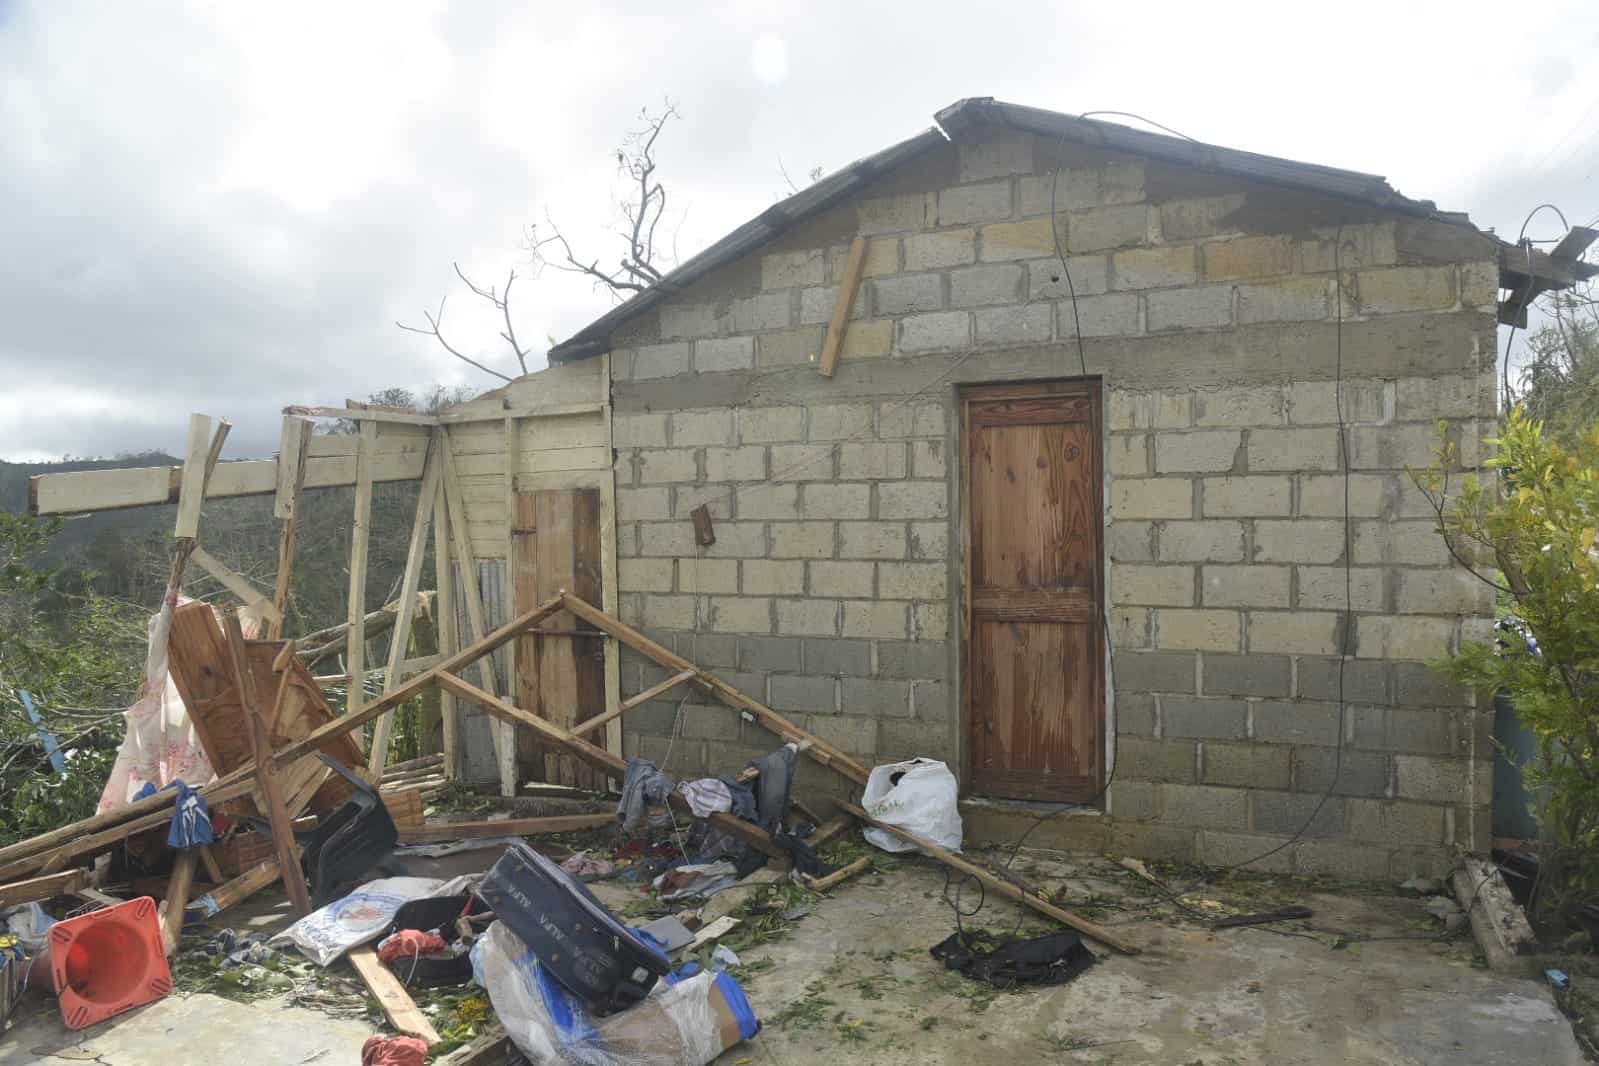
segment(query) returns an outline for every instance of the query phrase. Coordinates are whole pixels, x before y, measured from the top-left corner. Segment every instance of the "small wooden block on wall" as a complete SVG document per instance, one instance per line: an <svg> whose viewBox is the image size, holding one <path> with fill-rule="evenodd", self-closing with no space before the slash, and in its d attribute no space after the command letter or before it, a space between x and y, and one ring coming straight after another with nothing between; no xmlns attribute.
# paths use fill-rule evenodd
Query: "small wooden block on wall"
<svg viewBox="0 0 1599 1066"><path fill-rule="evenodd" d="M690 515L694 529L696 542L699 546L707 547L715 544L716 540L712 519L708 505L703 504L693 509Z"/></svg>

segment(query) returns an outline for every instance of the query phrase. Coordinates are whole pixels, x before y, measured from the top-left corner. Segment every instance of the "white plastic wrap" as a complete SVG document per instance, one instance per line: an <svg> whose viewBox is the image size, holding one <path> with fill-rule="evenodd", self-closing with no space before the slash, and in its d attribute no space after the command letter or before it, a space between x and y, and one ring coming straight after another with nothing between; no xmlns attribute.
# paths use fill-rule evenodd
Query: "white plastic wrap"
<svg viewBox="0 0 1599 1066"><path fill-rule="evenodd" d="M644 1001L620 1013L594 1020L579 1001L539 968L531 951L502 923L494 923L473 948L474 979L486 989L497 1017L514 1043L532 1063L580 1066L703 1066L758 1028L741 991L730 992L738 987L728 976L702 971L671 984L661 980Z"/></svg>
<svg viewBox="0 0 1599 1066"><path fill-rule="evenodd" d="M961 851L963 830L958 808L958 784L947 765L940 761L919 758L875 767L870 773L863 793L862 808L875 820L899 827L946 850ZM900 852L915 850L915 846L883 829L867 828L863 833L868 842L885 851Z"/></svg>

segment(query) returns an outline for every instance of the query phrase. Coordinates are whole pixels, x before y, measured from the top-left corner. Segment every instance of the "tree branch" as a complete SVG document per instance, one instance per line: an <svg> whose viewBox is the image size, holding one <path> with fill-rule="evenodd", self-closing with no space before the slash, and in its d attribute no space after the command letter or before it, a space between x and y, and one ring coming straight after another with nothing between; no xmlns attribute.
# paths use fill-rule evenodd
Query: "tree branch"
<svg viewBox="0 0 1599 1066"><path fill-rule="evenodd" d="M415 327L396 321L395 326L406 331L434 337L441 346L450 354L476 368L510 383L512 378L481 363L464 354L448 342L441 332L441 324L447 297L441 299L440 307L436 315L427 311L422 312L428 323L428 328Z"/></svg>

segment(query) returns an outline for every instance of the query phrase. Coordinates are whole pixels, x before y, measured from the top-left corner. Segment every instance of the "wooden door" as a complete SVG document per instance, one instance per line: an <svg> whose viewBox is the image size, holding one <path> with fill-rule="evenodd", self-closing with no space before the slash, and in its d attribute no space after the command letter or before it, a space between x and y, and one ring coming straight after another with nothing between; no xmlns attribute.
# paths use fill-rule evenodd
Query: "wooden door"
<svg viewBox="0 0 1599 1066"><path fill-rule="evenodd" d="M963 431L964 692L968 740L966 758L970 791L987 796L1054 801L1090 801L1101 789L1105 711L1103 668L1100 392L1097 381L973 387L961 392Z"/></svg>
<svg viewBox="0 0 1599 1066"><path fill-rule="evenodd" d="M526 612L564 589L593 604L602 603L599 490L588 489L517 492L512 530L514 614ZM593 627L563 611L540 625L545 631L583 634L571 636L529 634L518 638L516 654L516 704L566 729L604 711L604 644ZM606 788L604 776L556 748L539 744L529 730L517 731L519 771L525 779L596 789ZM603 736L589 739L604 744Z"/></svg>

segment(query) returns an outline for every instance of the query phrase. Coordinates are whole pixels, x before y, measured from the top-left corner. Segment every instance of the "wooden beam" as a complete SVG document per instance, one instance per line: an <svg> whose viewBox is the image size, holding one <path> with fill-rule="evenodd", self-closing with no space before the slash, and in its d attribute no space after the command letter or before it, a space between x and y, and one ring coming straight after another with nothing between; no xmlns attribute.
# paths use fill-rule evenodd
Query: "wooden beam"
<svg viewBox="0 0 1599 1066"><path fill-rule="evenodd" d="M284 617L287 611L293 567L297 545L298 516L302 501L311 434L311 424L303 419L287 415L283 421L278 458L278 474L274 500L274 515L280 522L280 541L273 600L278 617L269 619L266 638L275 640L281 637Z"/></svg>
<svg viewBox="0 0 1599 1066"><path fill-rule="evenodd" d="M409 680L355 713L325 724L307 736L288 745L276 753L275 764L280 767L318 749L330 739L344 735L398 706L439 681L440 676L451 673L474 662L517 635L563 608L562 597L554 597L532 609L469 646L447 657L436 667Z"/></svg>
<svg viewBox="0 0 1599 1066"><path fill-rule="evenodd" d="M435 632L441 663L460 651L458 636L458 622L453 593L453 569L447 512L441 480L436 489L433 522L434 566L437 607L435 615ZM458 753L459 717L453 694L440 689L439 697L441 737L444 773L447 780L453 780L458 772L459 762Z"/></svg>
<svg viewBox="0 0 1599 1066"><path fill-rule="evenodd" d="M1064 909L1044 901L972 863L904 829L872 819L861 807L844 801L839 806L865 824L885 830L917 847L929 856L958 872L979 880L987 890L1032 909L1093 939L1123 954L1138 954L1142 950L1107 930Z"/></svg>
<svg viewBox="0 0 1599 1066"><path fill-rule="evenodd" d="M418 1008L398 978L383 965L372 944L364 944L349 951L347 957L357 974L378 1002L391 1025L400 1033L419 1038L431 1046L440 1042L441 1038L428 1019Z"/></svg>
<svg viewBox="0 0 1599 1066"><path fill-rule="evenodd" d="M632 709L650 701L685 682L693 680L698 676L695 670L685 670L666 679L632 697L615 708L592 718L577 723L572 730L573 734L580 736L607 724Z"/></svg>
<svg viewBox="0 0 1599 1066"><path fill-rule="evenodd" d="M191 902L186 909L197 911L204 920L248 898L263 888L279 880L280 868L277 858L271 858L258 864L213 889L205 895ZM298 869L298 851L295 865Z"/></svg>
<svg viewBox="0 0 1599 1066"><path fill-rule="evenodd" d="M858 236L852 241L846 263L832 317L822 351L818 370L823 376L831 378L834 374L848 327L851 313L864 269L867 244L866 239Z"/></svg>
<svg viewBox="0 0 1599 1066"><path fill-rule="evenodd" d="M438 424L448 425L495 421L507 418L520 419L524 418L563 417L595 413L603 410L606 405L602 403L572 403L556 405L537 405L517 407L507 406L502 410L491 410L442 412L437 417Z"/></svg>
<svg viewBox="0 0 1599 1066"><path fill-rule="evenodd" d="M74 894L85 882L88 871L84 869L73 869L0 886L0 908L10 907L32 902L49 900L59 896Z"/></svg>
<svg viewBox="0 0 1599 1066"><path fill-rule="evenodd" d="M803 886L815 892L825 892L851 877L863 872L871 866L872 858L868 854L836 870L832 873L818 878L809 877L803 874L798 875Z"/></svg>
<svg viewBox="0 0 1599 1066"><path fill-rule="evenodd" d="M161 908L160 921L165 952L169 957L176 951L181 934L186 906L199 856L197 849L191 848L178 851Z"/></svg>
<svg viewBox="0 0 1599 1066"><path fill-rule="evenodd" d="M352 521L352 535L347 602L346 669L353 679L346 691L346 714L357 713L365 701L364 685L365 665L365 591L370 533L372 487L371 460L376 440L377 422L365 421L360 424L359 442L356 457L356 482Z"/></svg>
<svg viewBox="0 0 1599 1066"><path fill-rule="evenodd" d="M699 669L695 664L663 647L613 616L568 593L562 596L562 604L576 616L587 621L670 670L675 672L692 671L701 685L709 692L736 709L749 712L762 726L788 742L799 744L809 740L810 746L803 749L809 757L864 786L869 771L858 762L816 735L802 729L765 705L747 696L720 679Z"/></svg>
<svg viewBox="0 0 1599 1066"><path fill-rule="evenodd" d="M403 664L410 641L421 571L437 493L436 489L439 472L440 433L436 430L432 436L416 507L399 596L400 609L395 622L384 679L384 694L391 692L399 682ZM368 768L380 775L386 765L393 720L393 715L385 715L375 723L368 759Z"/></svg>
<svg viewBox="0 0 1599 1066"><path fill-rule="evenodd" d="M190 557L231 592L246 606L259 611L263 615L277 624L281 629L282 615L279 609L266 594L256 589L246 578L234 571L197 544L192 550Z"/></svg>
<svg viewBox="0 0 1599 1066"><path fill-rule="evenodd" d="M228 645L231 671L248 724L254 759L255 779L260 795L264 799L283 882L296 915L302 918L312 910L305 879L298 862L292 820L279 787L278 775L268 757L273 749L257 699L253 673L249 666L243 637L236 612L228 611L223 614L223 626Z"/></svg>
<svg viewBox="0 0 1599 1066"><path fill-rule="evenodd" d="M601 606L608 611L617 612L618 594L616 479L614 468L600 474L600 532ZM607 637L604 646L604 678L606 711L616 710L621 700L620 644L613 638ZM606 401L600 405L604 429L605 454L615 456L614 413L606 387ZM603 744L617 754L622 751L622 728L620 720L613 720L607 728ZM600 356L601 363L599 381L611 382L611 354L607 352Z"/></svg>
<svg viewBox="0 0 1599 1066"><path fill-rule="evenodd" d="M502 505L505 509L504 565L500 569L500 601L507 616L516 609L516 533L517 499L516 475L519 464L520 440L517 418L507 416L502 423ZM502 728L496 750L497 765L504 795L514 795L519 777L515 738L510 730ZM518 691L518 647L525 641L517 640L505 645L504 674L506 681L506 695L514 697ZM506 792L507 781L510 791Z"/></svg>
<svg viewBox="0 0 1599 1066"><path fill-rule="evenodd" d="M173 535L178 538L197 538L199 520L203 501L206 464L211 436L211 420L208 415L191 413L188 443L183 467L185 476L178 500L178 510Z"/></svg>
<svg viewBox="0 0 1599 1066"><path fill-rule="evenodd" d="M503 836L529 836L570 832L611 827L618 823L615 813L589 814L428 824L418 827L400 828L400 843L407 844Z"/></svg>
<svg viewBox="0 0 1599 1066"><path fill-rule="evenodd" d="M438 419L432 416L373 407L341 407L292 405L283 408L282 414L313 418L337 418L365 422L385 422L432 427L439 424Z"/></svg>

